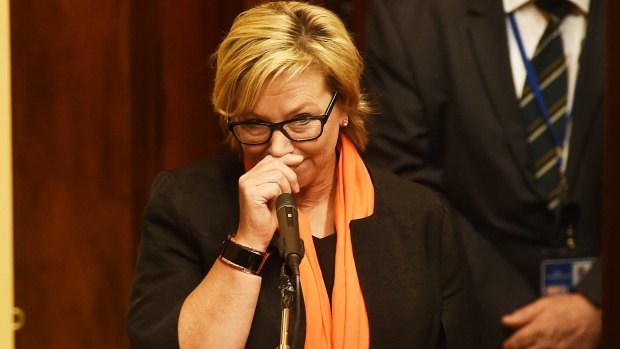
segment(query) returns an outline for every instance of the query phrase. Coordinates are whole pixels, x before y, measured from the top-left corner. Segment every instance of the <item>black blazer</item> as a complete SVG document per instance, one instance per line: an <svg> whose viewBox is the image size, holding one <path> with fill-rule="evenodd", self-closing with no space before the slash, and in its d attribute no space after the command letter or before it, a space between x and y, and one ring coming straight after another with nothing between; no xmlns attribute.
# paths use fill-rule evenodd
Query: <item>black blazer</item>
<svg viewBox="0 0 620 349"><path fill-rule="evenodd" d="M367 68L365 82L370 92L378 96L382 113L371 121L371 140L366 157L406 178L430 185L447 195L456 215L457 227L463 237L485 317L484 333L490 347L497 347L506 334L498 321L501 316L535 299L539 294L540 263L543 258L555 256L600 256L602 149L602 125L604 34L604 4L602 0L592 0L588 21L587 37L583 46L572 114L573 122L567 173L569 184L568 202L578 205L580 213L575 225L577 248L569 253L564 250L566 235L555 216L546 209L543 197L536 189L529 164L525 130L515 94L508 52L507 29L501 0L377 0L369 18L366 47ZM578 288L593 302L600 305L600 265L596 265Z"/></svg>
<svg viewBox="0 0 620 349"><path fill-rule="evenodd" d="M413 184L383 170L371 169L375 191L375 212L369 217L351 222L352 240L356 264L369 318L371 348L477 348L478 332L477 321L478 309L460 237L453 232L444 206L437 194L419 185ZM222 242L228 234L236 230L238 222L238 179L243 170L241 164L232 157L205 161L176 172L163 172L156 178L144 217L143 232L131 297L127 326L133 348L177 348L177 322L181 306L186 297L201 281L217 258ZM247 344L248 348L274 348L278 345L281 316L278 282L282 261L275 250L263 270L261 291ZM303 343L303 332L299 342Z"/></svg>

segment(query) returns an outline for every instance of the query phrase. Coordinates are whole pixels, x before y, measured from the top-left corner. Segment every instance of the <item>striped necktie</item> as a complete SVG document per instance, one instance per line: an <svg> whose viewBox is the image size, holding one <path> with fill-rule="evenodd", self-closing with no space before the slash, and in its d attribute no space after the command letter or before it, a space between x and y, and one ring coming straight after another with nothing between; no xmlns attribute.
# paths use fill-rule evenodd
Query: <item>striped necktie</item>
<svg viewBox="0 0 620 349"><path fill-rule="evenodd" d="M535 52L531 59L531 63L542 95L551 127L546 122L531 86L527 80L525 84L520 102L520 107L524 116L530 153L530 159L533 169L536 184L545 197L549 209L554 209L558 206L561 189L559 161L561 157L562 142L565 134L567 119L567 70L563 47L562 38L559 28L561 21L572 10L572 4L564 0L544 0L536 1L536 5L548 19L548 25L539 42Z"/></svg>

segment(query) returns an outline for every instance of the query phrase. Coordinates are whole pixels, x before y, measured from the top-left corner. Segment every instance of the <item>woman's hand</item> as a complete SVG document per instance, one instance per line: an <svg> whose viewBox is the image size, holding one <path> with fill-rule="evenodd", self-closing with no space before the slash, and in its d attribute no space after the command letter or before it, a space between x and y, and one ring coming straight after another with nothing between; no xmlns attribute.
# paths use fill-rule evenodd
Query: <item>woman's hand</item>
<svg viewBox="0 0 620 349"><path fill-rule="evenodd" d="M278 158L268 155L259 162L250 170L240 177L239 184L240 220L235 240L242 244L264 252L271 240L277 226L277 218L275 212L275 200L281 193L296 193L300 191L296 173L290 168L300 164L304 160L301 155L287 154Z"/></svg>

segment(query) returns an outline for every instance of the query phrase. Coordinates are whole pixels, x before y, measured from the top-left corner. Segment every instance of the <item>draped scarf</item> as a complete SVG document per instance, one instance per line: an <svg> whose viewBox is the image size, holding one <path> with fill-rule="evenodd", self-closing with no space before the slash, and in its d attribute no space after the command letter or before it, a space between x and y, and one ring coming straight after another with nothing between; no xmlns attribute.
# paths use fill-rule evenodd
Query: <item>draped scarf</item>
<svg viewBox="0 0 620 349"><path fill-rule="evenodd" d="M306 318L306 328L305 349L330 349L334 348L363 349L369 348L369 331L368 318L354 260L349 223L353 220L370 216L374 209L374 189L368 172L357 150L348 137L341 133L337 146L339 157L336 172L337 177L334 210L334 220L336 235L336 247L334 284L332 292L332 305L330 302L314 245L310 225L301 211L298 216L300 236L304 243L305 254L300 265L300 280L304 298ZM246 169L252 168L250 164L245 162Z"/></svg>
<svg viewBox="0 0 620 349"><path fill-rule="evenodd" d="M336 174L337 178L334 211L334 218L336 237L335 272L331 306L314 246L309 221L299 212L299 226L301 239L305 241L305 255L300 265L301 282L304 298L306 317L306 330L305 349L357 348L369 349L369 329L367 312L356 269L351 240L350 221L371 215L374 208L374 191L370 176L357 150L351 141L341 133L338 144L339 157Z"/></svg>

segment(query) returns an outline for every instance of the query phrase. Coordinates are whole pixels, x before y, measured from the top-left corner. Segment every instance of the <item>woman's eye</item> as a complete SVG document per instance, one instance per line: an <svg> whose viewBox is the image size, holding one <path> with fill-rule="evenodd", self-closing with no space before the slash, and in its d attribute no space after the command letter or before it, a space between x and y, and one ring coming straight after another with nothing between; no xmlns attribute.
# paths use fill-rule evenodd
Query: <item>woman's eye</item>
<svg viewBox="0 0 620 349"><path fill-rule="evenodd" d="M299 119L295 120L290 123L291 126L303 126L308 124L312 121L307 119L303 118L305 119Z"/></svg>
<svg viewBox="0 0 620 349"><path fill-rule="evenodd" d="M245 127L246 129L251 130L261 130L265 128L265 126L264 125L250 124L246 124Z"/></svg>

